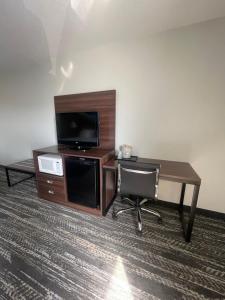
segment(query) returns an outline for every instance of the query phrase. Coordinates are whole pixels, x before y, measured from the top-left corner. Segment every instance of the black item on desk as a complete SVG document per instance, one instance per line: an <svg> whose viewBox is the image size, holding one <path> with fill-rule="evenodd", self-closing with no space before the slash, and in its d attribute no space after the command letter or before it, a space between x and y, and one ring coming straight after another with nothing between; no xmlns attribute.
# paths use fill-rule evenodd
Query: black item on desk
<svg viewBox="0 0 225 300"><path fill-rule="evenodd" d="M137 156L132 156L129 158L124 158L118 159L117 157L118 161L127 161L136 162L138 158Z"/></svg>

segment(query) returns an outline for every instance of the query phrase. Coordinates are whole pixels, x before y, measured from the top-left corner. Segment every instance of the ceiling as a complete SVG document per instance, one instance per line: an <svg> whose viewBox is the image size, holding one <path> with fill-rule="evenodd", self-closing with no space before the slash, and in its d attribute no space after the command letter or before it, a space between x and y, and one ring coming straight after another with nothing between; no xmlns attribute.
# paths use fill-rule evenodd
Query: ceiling
<svg viewBox="0 0 225 300"><path fill-rule="evenodd" d="M225 0L37 0L0 0L0 72L9 69L20 68L30 64L39 64L45 61L49 61L50 65L56 65L58 55L60 51L70 48L74 49L88 47L114 40L135 38L152 34L225 16Z"/></svg>

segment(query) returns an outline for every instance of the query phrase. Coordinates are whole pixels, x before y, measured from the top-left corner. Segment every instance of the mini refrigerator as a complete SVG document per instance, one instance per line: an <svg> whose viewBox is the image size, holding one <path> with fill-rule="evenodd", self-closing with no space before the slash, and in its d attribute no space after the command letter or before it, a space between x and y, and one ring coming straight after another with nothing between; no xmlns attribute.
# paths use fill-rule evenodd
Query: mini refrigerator
<svg viewBox="0 0 225 300"><path fill-rule="evenodd" d="M99 161L95 159L84 158L78 157L67 157L65 161L66 171L67 184L68 200L75 203L90 207L95 208L99 207L100 202L99 187Z"/></svg>

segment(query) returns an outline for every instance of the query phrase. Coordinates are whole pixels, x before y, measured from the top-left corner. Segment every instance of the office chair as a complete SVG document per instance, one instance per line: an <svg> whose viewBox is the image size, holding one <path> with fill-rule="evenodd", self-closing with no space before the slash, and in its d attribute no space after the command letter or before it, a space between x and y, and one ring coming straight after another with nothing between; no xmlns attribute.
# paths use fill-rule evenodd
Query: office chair
<svg viewBox="0 0 225 300"><path fill-rule="evenodd" d="M126 201L130 206L129 208L126 208L115 211L115 207L113 207L112 217L115 218L119 215L127 211L137 211L138 228L138 232L142 232L142 222L141 213L144 212L149 213L157 217L159 222L163 222L160 213L147 207L142 206L153 199L157 199L157 192L159 176L160 166L159 164L142 163L136 162L124 161L120 160L118 164L118 176L117 189L122 201ZM130 197L135 196L133 200Z"/></svg>

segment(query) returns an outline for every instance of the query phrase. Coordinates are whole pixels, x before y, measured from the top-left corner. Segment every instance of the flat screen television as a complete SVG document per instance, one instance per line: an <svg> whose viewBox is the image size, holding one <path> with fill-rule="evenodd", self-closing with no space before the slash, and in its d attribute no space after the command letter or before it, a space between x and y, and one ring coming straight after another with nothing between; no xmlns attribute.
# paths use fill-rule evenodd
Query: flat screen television
<svg viewBox="0 0 225 300"><path fill-rule="evenodd" d="M57 136L58 144L70 145L73 148L82 149L86 149L99 146L99 117L97 112L67 112L65 113L56 113L56 122Z"/></svg>

